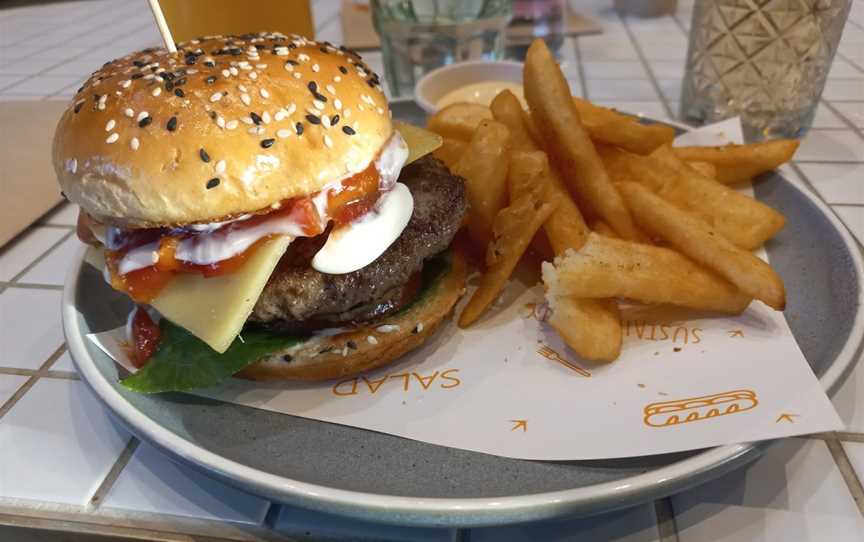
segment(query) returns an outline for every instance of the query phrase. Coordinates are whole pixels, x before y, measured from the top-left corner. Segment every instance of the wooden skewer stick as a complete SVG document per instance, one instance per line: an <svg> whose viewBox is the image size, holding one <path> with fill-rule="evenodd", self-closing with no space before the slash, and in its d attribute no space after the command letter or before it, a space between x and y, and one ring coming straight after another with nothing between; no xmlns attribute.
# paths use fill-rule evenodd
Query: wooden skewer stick
<svg viewBox="0 0 864 542"><path fill-rule="evenodd" d="M167 48L171 52L177 52L176 46L158 0L148 0L150 7L159 30Z"/></svg>

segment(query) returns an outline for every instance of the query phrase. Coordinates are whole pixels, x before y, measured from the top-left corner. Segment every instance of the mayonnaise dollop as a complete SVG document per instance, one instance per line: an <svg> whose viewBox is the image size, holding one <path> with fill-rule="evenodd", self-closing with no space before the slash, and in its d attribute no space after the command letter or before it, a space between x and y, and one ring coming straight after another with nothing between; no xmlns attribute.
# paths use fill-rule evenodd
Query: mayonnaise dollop
<svg viewBox="0 0 864 542"><path fill-rule="evenodd" d="M335 230L337 239L351 239L351 242L335 240L333 232L324 247L328 250L319 261L322 268L314 267L324 273L345 273L359 269L377 259L403 231L413 211L413 199L407 187L396 182L409 155L409 148L399 132L395 131L375 161L375 167L379 173L379 188L383 193L376 208L352 223ZM232 220L189 226L198 234L183 239L178 244L175 254L177 259L196 265L211 265L231 258L245 251L261 238L271 235L284 235L294 238L303 235L302 227L292 214L266 220L252 227L233 229L222 229L227 225L250 218L253 215L243 215ZM119 262L118 271L121 275L153 265L158 262L158 241L130 249ZM324 221L330 221L326 209L328 194L341 190L341 179L330 184L313 197L312 201ZM122 231L107 227L104 245L115 250L121 245L117 239ZM331 269L342 271L324 271Z"/></svg>

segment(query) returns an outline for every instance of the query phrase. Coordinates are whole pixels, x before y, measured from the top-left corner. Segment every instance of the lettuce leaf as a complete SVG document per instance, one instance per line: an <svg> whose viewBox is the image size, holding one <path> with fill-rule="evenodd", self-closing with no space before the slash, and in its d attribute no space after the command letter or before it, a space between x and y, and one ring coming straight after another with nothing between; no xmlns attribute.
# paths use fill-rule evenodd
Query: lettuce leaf
<svg viewBox="0 0 864 542"><path fill-rule="evenodd" d="M144 367L120 383L127 389L142 393L152 393L186 391L215 385L266 355L302 342L304 338L277 334L263 330L252 329L244 330L224 353L219 354L189 332L163 318L160 323L161 338L157 351Z"/></svg>

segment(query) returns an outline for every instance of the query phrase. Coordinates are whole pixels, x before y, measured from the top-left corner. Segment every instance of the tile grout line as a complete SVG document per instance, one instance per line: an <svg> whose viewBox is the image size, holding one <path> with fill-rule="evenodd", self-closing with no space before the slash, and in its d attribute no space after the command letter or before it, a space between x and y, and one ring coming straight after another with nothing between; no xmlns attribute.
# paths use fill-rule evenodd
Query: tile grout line
<svg viewBox="0 0 864 542"><path fill-rule="evenodd" d="M106 475L89 500L88 505L93 508L99 508L104 498L111 489L130 460L140 443L137 437L131 435L125 446Z"/></svg>
<svg viewBox="0 0 864 542"><path fill-rule="evenodd" d="M41 377L41 373L53 364L62 354L65 350L65 344L62 344L41 364L36 372L15 391L7 401L0 406L0 421L14 406L35 384Z"/></svg>
<svg viewBox="0 0 864 542"><path fill-rule="evenodd" d="M657 528L660 542L679 542L677 526L674 515L674 509L670 497L665 497L654 501L654 507L657 524Z"/></svg>
<svg viewBox="0 0 864 542"><path fill-rule="evenodd" d="M678 117L672 111L666 98L662 91L651 67L641 47L632 31L626 18L618 15L620 21L646 72L649 80L660 102L663 106L669 118L675 119Z"/></svg>
<svg viewBox="0 0 864 542"><path fill-rule="evenodd" d="M828 100L822 99L821 102L824 105L837 116L846 124L848 128L852 130L860 137L864 140L864 132L856 124L852 122L842 113L833 106ZM864 86L864 83L861 84Z"/></svg>
<svg viewBox="0 0 864 542"><path fill-rule="evenodd" d="M829 438L824 441L831 454L837 467L841 474L862 516L864 516L864 489L840 441L835 438Z"/></svg>
<svg viewBox="0 0 864 542"><path fill-rule="evenodd" d="M62 291L65 287L62 285L47 284L35 283L20 282L16 283L8 283L4 286L0 285L0 294L6 289L20 289L43 290Z"/></svg>
<svg viewBox="0 0 864 542"><path fill-rule="evenodd" d="M14 285L17 281L42 261L52 252L74 234L74 231L69 231L53 244L45 251L32 261L8 281L9 285L10 286Z"/></svg>
<svg viewBox="0 0 864 542"><path fill-rule="evenodd" d="M864 68L863 68L855 61L854 61L838 50L834 53L836 54L834 55L839 57L843 60L850 64L854 67L860 71L864 72Z"/></svg>

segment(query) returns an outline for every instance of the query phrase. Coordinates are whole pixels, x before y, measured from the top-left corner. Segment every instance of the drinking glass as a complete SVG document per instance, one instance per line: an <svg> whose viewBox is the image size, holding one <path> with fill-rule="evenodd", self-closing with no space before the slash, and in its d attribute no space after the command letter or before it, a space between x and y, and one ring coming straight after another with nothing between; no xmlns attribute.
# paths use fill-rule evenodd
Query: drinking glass
<svg viewBox="0 0 864 542"><path fill-rule="evenodd" d="M680 113L685 121L700 124L740 115L746 139L753 140L801 136L810 128L851 4L851 0L695 0Z"/></svg>
<svg viewBox="0 0 864 542"><path fill-rule="evenodd" d="M385 70L392 95L397 96L411 93L418 78L428 71L453 62L482 59L496 60L503 58L505 31L511 15L511 0L372 0L373 21L380 38Z"/></svg>

